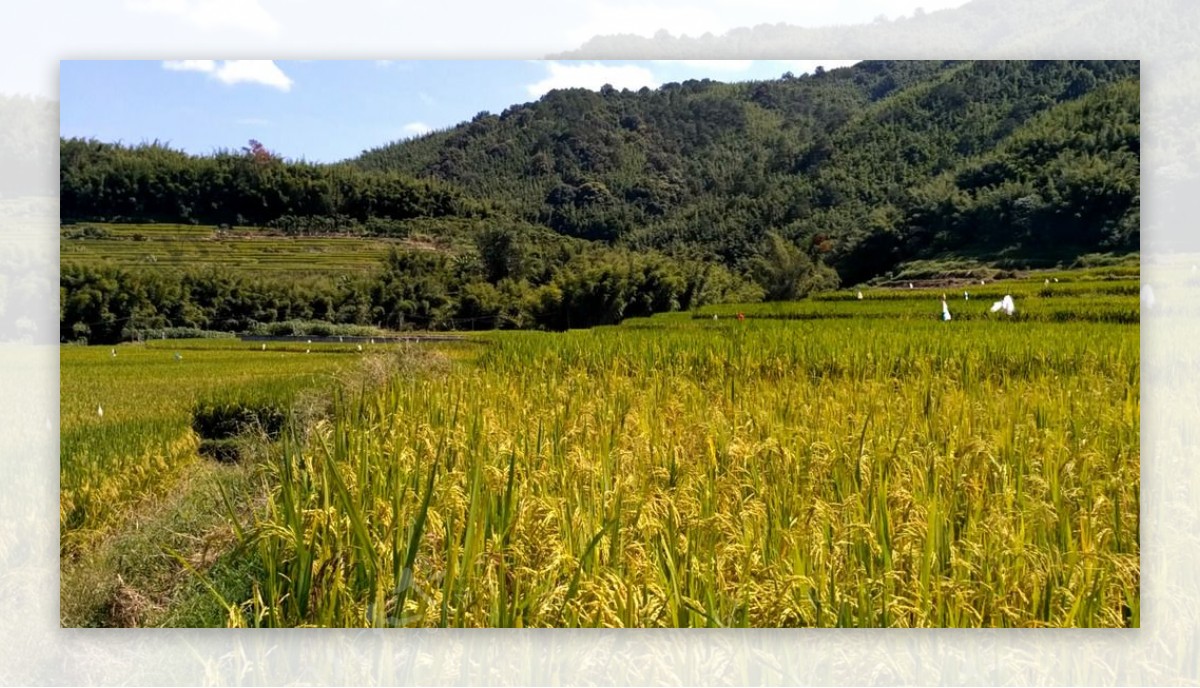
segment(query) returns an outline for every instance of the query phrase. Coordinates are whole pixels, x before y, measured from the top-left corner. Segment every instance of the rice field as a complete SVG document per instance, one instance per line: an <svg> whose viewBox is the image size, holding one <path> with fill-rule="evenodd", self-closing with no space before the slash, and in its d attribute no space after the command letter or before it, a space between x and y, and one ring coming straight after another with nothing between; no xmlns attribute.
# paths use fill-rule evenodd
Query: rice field
<svg viewBox="0 0 1200 688"><path fill-rule="evenodd" d="M961 280L956 284L930 288L858 288L818 294L805 301L744 304L718 304L697 309L691 316L698 319L744 316L761 319L821 320L838 319L940 320L943 313L941 304L944 296L953 320L989 320L1059 322L1104 322L1136 324L1140 321L1139 300L1140 284L1120 270L1114 275L1108 271L1046 272L1023 278L978 283ZM1017 310L1012 317L991 311L992 305L1007 295L1014 298Z"/></svg>
<svg viewBox="0 0 1200 688"><path fill-rule="evenodd" d="M283 274L301 272L308 273L343 274L347 272L365 272L375 269L393 247L430 248L425 245L405 240L346 236L322 237L291 237L238 228L226 231L210 226L162 224L158 225L92 224L108 235L97 238L66 236L61 240L61 265L87 265L101 263L132 269L177 269L204 266L218 266L229 269Z"/></svg>
<svg viewBox="0 0 1200 688"><path fill-rule="evenodd" d="M985 320L952 323L877 318L794 321L766 318L710 322L669 315L586 332L497 334L478 358L439 372L393 380L383 391L340 397L335 415L304 442L285 442L274 465L270 509L243 535L265 567L251 600L228 601L232 623L273 626L676 626L1117 627L1139 625L1139 328L1124 323Z"/></svg>
<svg viewBox="0 0 1200 688"><path fill-rule="evenodd" d="M159 422L105 436L93 407L102 390L139 390L113 405L113 420L138 416L156 389L201 385L314 385L332 398L331 411L290 427L264 459L261 507L230 517L248 580L237 598L211 589L224 613L211 622L236 626L663 627L1136 627L1140 625L1140 380L1137 282L1058 272L1060 293L1043 295L1045 277L980 286L977 315L951 300L952 322L940 321L941 289L849 291L798 303L729 305L568 333L498 332L481 334L482 345L424 344L389 348L390 373L372 386L336 384L326 371L360 359L334 345L320 353L254 351L257 343L192 341L177 362L168 348L63 349L64 504L103 504L102 515L130 502L94 494L136 495L158 464L195 460L194 446L170 448L186 427L187 403L165 403ZM1016 317L987 313L990 299L1015 295ZM208 366L201 375L179 375L188 362ZM139 359L153 372L136 375Z"/></svg>
<svg viewBox="0 0 1200 688"><path fill-rule="evenodd" d="M345 364L352 347L322 346L305 355L303 345L274 345L262 352L260 345L228 340L196 340L192 341L152 341L144 345L94 346L63 346L60 355L60 549L68 554L112 525L124 511L146 495L168 486L190 462L197 460L198 437L191 430L193 405L212 396L266 397L284 399L303 388L328 382L334 372Z"/></svg>

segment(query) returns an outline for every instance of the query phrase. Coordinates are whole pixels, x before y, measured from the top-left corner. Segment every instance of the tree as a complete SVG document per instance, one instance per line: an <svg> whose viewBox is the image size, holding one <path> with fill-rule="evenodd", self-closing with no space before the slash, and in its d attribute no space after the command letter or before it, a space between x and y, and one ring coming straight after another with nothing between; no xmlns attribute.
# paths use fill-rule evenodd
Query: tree
<svg viewBox="0 0 1200 688"><path fill-rule="evenodd" d="M837 288L836 274L827 265L816 263L798 247L775 232L768 232L765 251L751 262L751 273L763 289L767 300L792 300L806 296L814 290Z"/></svg>
<svg viewBox="0 0 1200 688"><path fill-rule="evenodd" d="M486 280L495 285L504 279L524 277L526 257L525 248L512 230L492 227L483 230L476 236L475 245L480 257Z"/></svg>

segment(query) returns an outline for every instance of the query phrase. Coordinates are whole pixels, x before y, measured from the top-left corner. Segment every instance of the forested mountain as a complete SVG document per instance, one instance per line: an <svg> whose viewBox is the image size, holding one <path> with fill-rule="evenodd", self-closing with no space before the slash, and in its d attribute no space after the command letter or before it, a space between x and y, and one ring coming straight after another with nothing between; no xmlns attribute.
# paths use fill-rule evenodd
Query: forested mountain
<svg viewBox="0 0 1200 688"><path fill-rule="evenodd" d="M708 254L737 267L761 250L767 231L777 231L830 262L846 280L866 279L904 259L946 250L987 254L1005 250L1076 251L1137 248L1139 108L1137 62L871 62L796 78L732 84L693 81L638 91L555 90L535 103L513 106L498 115L484 113L450 130L364 152L354 163L368 170L397 171L456 184L473 196L495 200L509 211L568 235L669 251ZM1013 177L977 175L980 169L1012 171Z"/></svg>
<svg viewBox="0 0 1200 688"><path fill-rule="evenodd" d="M824 288L886 276L908 260L949 256L1054 263L1097 251L1137 251L1139 244L1139 65L1131 61L997 62L868 61L846 68L756 82L689 81L636 91L567 89L418 138L392 143L332 166L282 160L256 141L241 150L194 157L155 143L129 147L86 140L61 141L61 210L64 221L160 221L268 227L290 233L321 232L450 238L454 255L394 256L372 277L285 289L218 276L155 278L86 269L64 272L63 338L120 338L130 320L165 327L240 329L278 320L309 318L356 324L414 323L429 327L576 327L725 299L791 299ZM153 295L179 292L192 309L179 309ZM117 284L124 300L102 294L98 284Z"/></svg>
<svg viewBox="0 0 1200 688"><path fill-rule="evenodd" d="M905 260L953 250L985 257L1003 252L1069 253L1137 249L1139 107L1137 62L871 62L796 78L727 84L704 80L633 91L554 90L536 102L513 106L498 114L484 113L454 128L375 149L341 165L281 161L263 147L194 158L155 144L129 148L90 141L64 140L61 153L62 213L68 219L124 218L259 225L297 223L297 218L342 217L350 221L451 217L522 221L577 238L712 259L739 270L765 249L767 232L776 232L837 269L844 282L867 279Z"/></svg>

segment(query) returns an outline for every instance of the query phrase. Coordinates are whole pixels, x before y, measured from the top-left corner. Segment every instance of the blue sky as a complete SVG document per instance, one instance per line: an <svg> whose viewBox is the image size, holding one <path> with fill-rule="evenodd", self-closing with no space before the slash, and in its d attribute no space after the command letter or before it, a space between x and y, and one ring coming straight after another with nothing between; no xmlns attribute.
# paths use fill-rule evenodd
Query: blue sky
<svg viewBox="0 0 1200 688"><path fill-rule="evenodd" d="M178 60L172 61L62 61L60 73L60 131L63 136L135 143L157 140L192 153L208 153L221 148L240 148L252 137L286 158L325 162L349 158L368 148L459 123L484 110L498 113L511 104L534 101L551 88L580 87L597 89L605 83L634 89L693 78L710 78L721 81L776 78L788 70L798 75L820 64L830 68L851 63L847 60L767 61L365 61Z"/></svg>

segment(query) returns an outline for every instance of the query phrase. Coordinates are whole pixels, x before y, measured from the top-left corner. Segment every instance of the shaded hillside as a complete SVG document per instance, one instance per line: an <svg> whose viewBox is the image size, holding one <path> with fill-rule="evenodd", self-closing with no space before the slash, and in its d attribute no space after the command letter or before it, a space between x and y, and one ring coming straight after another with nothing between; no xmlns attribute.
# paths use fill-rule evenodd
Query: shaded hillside
<svg viewBox="0 0 1200 688"><path fill-rule="evenodd" d="M726 199L766 193L771 178L801 172L796 166L822 137L837 129L868 104L901 87L928 79L947 68L939 63L882 63L851 70L836 70L817 78L793 78L756 84L726 84L705 80L632 91L553 90L538 102L512 106L499 114L484 113L451 130L365 152L355 162L366 169L394 171L446 180L565 234L593 240L615 240L668 218L694 214L694 204L710 199ZM725 256L734 260L755 249L725 232L729 244Z"/></svg>
<svg viewBox="0 0 1200 688"><path fill-rule="evenodd" d="M949 249L988 256L997 252L1126 250L1137 248L1138 66L1136 62L868 62L851 67L773 81L725 84L704 80L635 91L554 90L537 102L510 107L500 114L483 113L453 129L367 151L354 162L363 168L444 180L526 219L567 235L691 255L707 255L739 267L765 249L766 234L775 230L836 266L844 279L861 280L886 270L899 261ZM984 165L1019 132L1037 120L1040 133L1021 136L1062 141L1055 158L1025 157L1019 181L994 177L966 182L967 205L937 205L938 179L968 165ZM1124 126L1122 133L1093 142L1084 135L1110 118ZM986 219L986 231L967 226L966 218ZM1056 220L1087 224L1090 229L1064 229ZM1128 190L1113 195L1106 185Z"/></svg>

